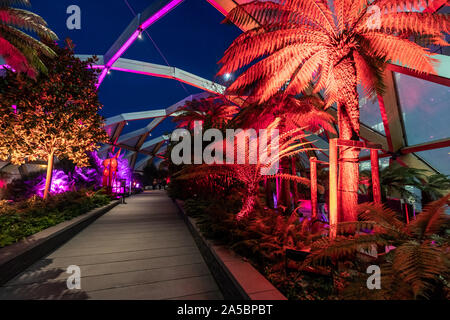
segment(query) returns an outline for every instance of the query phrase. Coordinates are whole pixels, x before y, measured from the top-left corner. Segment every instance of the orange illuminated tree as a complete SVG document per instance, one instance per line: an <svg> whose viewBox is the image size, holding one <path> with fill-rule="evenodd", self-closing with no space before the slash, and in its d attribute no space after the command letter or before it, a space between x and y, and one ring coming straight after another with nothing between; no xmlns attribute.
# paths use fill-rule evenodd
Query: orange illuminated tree
<svg viewBox="0 0 450 320"><path fill-rule="evenodd" d="M450 28L448 15L431 13L411 12L412 8L420 10L419 6L428 1L406 0L383 0L365 1L337 0L332 2L323 0L282 0L276 3L269 1L255 1L235 7L225 19L247 31L234 40L220 61L222 67L217 74L222 75L247 67L228 89L227 93L249 96L250 101L265 102L280 91L289 96L300 94L313 83L313 92L323 94L327 102L326 107L337 105L340 138L348 140L358 140L360 131L358 83L362 83L366 95L371 97L383 91L383 73L387 62L395 62L419 71L429 73L434 71L432 55L429 50L411 40L419 40L423 44L449 45L444 41L444 34ZM359 175L358 168L359 151L349 148L339 154L343 161L340 167L341 209L341 220L352 221L357 219L356 205ZM379 8L380 15L375 14Z"/></svg>
<svg viewBox="0 0 450 320"><path fill-rule="evenodd" d="M107 133L102 129L103 119L98 113L101 107L99 102L96 88L97 74L93 69L88 68L95 60L82 61L75 57L70 47L62 48L55 45L50 45L58 55L58 59L45 59L48 70L47 74L39 74L36 81L21 74L8 71L6 76L0 79L0 153L0 159L17 165L40 159L48 162L46 184L44 194L44 200L48 197L51 184L54 158L68 158L80 167L88 165L88 157L87 153L98 148L98 142L103 142L107 140Z"/></svg>

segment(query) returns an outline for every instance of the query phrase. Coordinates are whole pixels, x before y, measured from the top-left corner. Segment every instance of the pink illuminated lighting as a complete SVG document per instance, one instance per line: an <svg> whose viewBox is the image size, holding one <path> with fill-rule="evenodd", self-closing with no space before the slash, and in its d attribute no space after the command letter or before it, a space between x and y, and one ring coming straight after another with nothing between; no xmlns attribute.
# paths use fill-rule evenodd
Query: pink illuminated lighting
<svg viewBox="0 0 450 320"><path fill-rule="evenodd" d="M147 21L143 23L141 28L144 30L154 23L156 21L159 19L174 8L176 6L184 0L173 0L165 6L159 11L154 15L147 20Z"/></svg>
<svg viewBox="0 0 450 320"><path fill-rule="evenodd" d="M135 31L131 36L124 44L116 53L106 64L106 68L110 68L123 54L131 45L136 39L139 35L140 31L139 29Z"/></svg>
<svg viewBox="0 0 450 320"><path fill-rule="evenodd" d="M180 3L184 0L173 0L152 16L142 24L113 56L105 65L105 68L101 74L98 80L97 89L104 79L107 73L104 71L110 69L113 65L124 53L139 36L142 31L146 29L163 16L170 11Z"/></svg>
<svg viewBox="0 0 450 320"><path fill-rule="evenodd" d="M98 79L97 86L96 84L97 89L98 89L100 85L106 76L108 72L108 69L106 68L104 68L100 75Z"/></svg>
<svg viewBox="0 0 450 320"><path fill-rule="evenodd" d="M115 67L111 67L111 71L112 70L123 72L139 74L162 78L173 79L187 84L212 93L216 94L217 92L213 90L203 86L198 85L192 82L187 81L178 77L175 77L171 75L153 73L130 69Z"/></svg>

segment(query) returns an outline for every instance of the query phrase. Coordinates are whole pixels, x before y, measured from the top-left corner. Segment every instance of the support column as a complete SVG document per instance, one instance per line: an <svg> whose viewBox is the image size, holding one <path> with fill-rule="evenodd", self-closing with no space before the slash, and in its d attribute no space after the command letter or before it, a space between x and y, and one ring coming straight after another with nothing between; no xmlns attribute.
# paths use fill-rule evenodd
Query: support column
<svg viewBox="0 0 450 320"><path fill-rule="evenodd" d="M381 204L381 190L379 174L379 165L378 150L376 149L370 149L371 163L372 180L373 196L373 201L376 203Z"/></svg>
<svg viewBox="0 0 450 320"><path fill-rule="evenodd" d="M330 238L336 238L336 226L338 219L338 203L337 199L338 195L338 152L337 139L330 139L329 148L329 184L329 210Z"/></svg>
<svg viewBox="0 0 450 320"><path fill-rule="evenodd" d="M294 206L294 210L297 206L298 200L298 185L296 181L293 181L293 194ZM292 175L296 176L297 175L296 170L296 158L294 155L291 159L292 173Z"/></svg>
<svg viewBox="0 0 450 320"><path fill-rule="evenodd" d="M316 219L317 217L317 187L317 161L316 163L317 158L315 157L311 157L310 160L310 171L311 191L311 218Z"/></svg>

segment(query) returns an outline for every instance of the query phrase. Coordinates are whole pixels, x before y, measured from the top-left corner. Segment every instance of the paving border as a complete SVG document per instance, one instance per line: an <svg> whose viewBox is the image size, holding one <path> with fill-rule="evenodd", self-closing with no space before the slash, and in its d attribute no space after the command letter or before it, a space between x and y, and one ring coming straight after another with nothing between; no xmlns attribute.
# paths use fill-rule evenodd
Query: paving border
<svg viewBox="0 0 450 320"><path fill-rule="evenodd" d="M226 300L287 300L287 298L277 289L248 262L243 259L243 258L224 246L217 245L203 236L194 219L187 216L184 210L182 201L178 200L172 199L179 210L180 214L187 225L194 239L221 291Z"/></svg>
<svg viewBox="0 0 450 320"><path fill-rule="evenodd" d="M0 285L4 284L26 269L38 260L56 249L69 240L78 233L97 219L119 204L121 200L115 200L105 206L91 210L89 212L41 231L18 242L0 249Z"/></svg>

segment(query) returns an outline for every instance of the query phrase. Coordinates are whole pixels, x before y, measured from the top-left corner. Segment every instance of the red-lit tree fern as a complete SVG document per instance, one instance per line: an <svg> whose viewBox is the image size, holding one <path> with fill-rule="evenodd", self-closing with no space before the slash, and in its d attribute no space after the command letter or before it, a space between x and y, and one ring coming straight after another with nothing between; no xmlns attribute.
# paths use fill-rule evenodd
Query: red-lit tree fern
<svg viewBox="0 0 450 320"><path fill-rule="evenodd" d="M215 97L209 98L198 100L188 101L180 110L178 115L173 118L173 122L178 122L177 127L185 127L192 129L196 121L202 122L204 127L209 128L213 127L216 128L221 128L227 122L237 113L238 109L236 106Z"/></svg>
<svg viewBox="0 0 450 320"><path fill-rule="evenodd" d="M317 132L323 129L334 134L336 132L333 126L334 117L324 110L324 101L320 97L314 96L305 96L297 98L291 95L278 94L261 104L257 103L251 104L242 109L232 122L238 127L243 128L264 129L278 117L280 120L280 125L285 130L289 130L300 127L310 132Z"/></svg>
<svg viewBox="0 0 450 320"><path fill-rule="evenodd" d="M409 36L426 40L430 43L446 45L443 34L448 31L449 20L448 15L416 12L407 12L428 1L408 0L382 0L366 1L339 0L333 1L333 11L326 0L281 0L277 3L268 1L256 1L235 7L225 19L244 29L252 28L238 37L227 50L220 62L222 67L217 74L230 73L250 65L227 90L231 94L250 95L251 101L264 102L282 90L285 94L298 95L313 82L315 94L323 91L328 107L336 103L338 111L339 133L341 138L357 140L359 135L359 98L357 90L358 83L362 83L367 95L372 96L382 91L383 70L387 62L393 61L422 72L434 72L433 62L429 50L409 40ZM356 212L358 179L358 150L348 149L339 155L345 160L340 167L340 176L346 179L341 181L341 205L344 220L355 220L357 216ZM377 4L381 11L379 28L369 7Z"/></svg>
<svg viewBox="0 0 450 320"><path fill-rule="evenodd" d="M242 183L244 187L242 206L241 210L237 215L237 219L241 219L247 217L259 205L259 193L260 183L267 178L273 179L278 178L283 180L294 181L297 183L310 184L309 179L289 174L283 174L265 175L261 173L265 170L271 168L278 163L283 158L292 156L305 151L314 149L308 147L309 142L301 142L307 135L304 134L302 128L296 128L279 134L277 142L279 152L273 152L275 146L274 141L268 141L266 146L258 144L259 155L267 155L267 159L261 162L260 157L255 165L249 162L249 152L248 148L236 144L236 139L234 145L238 154L245 154L245 164L211 164L187 166L173 176L176 179L196 179L204 177L208 179L212 179L228 177ZM277 129L281 119L277 118L266 128L268 138L272 135L272 130Z"/></svg>
<svg viewBox="0 0 450 320"><path fill-rule="evenodd" d="M10 67L19 72L23 72L35 78L37 71L45 71L46 67L41 60L41 54L52 57L56 55L53 50L43 43L23 32L20 29L34 33L43 39L52 40L56 40L57 36L47 27L47 23L39 16L29 11L12 7L12 5L23 5L30 6L30 1L26 0L0 0L0 55Z"/></svg>

